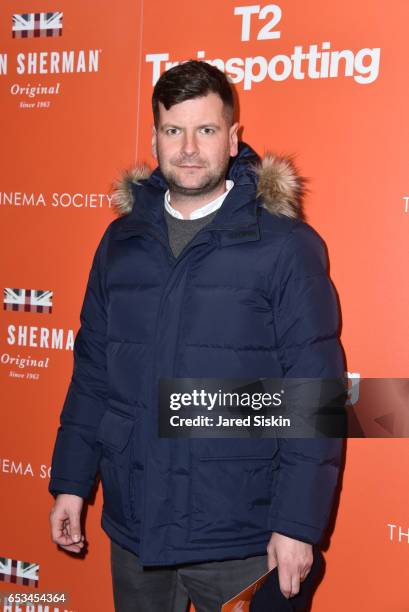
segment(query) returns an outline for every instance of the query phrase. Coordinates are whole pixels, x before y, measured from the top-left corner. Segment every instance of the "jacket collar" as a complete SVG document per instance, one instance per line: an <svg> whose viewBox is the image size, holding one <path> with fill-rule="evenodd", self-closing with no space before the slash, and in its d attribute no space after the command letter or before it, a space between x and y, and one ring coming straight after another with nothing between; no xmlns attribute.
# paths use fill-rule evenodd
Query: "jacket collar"
<svg viewBox="0 0 409 612"><path fill-rule="evenodd" d="M225 230L218 237L222 244L234 243L258 239L259 233L257 218L257 210L261 205L272 214L296 218L302 217L302 201L305 179L297 175L292 159L266 154L262 160L249 145L240 142L238 155L230 160L226 178L233 180L236 186L229 192L211 223L205 227L209 230ZM122 239L137 234L143 234L150 228L151 234L156 228L159 233L163 232L165 226L163 198L168 186L159 168L151 173L145 165L124 172L122 177L114 183L114 193L113 197L114 207L118 215L126 217L120 227L117 238Z"/></svg>

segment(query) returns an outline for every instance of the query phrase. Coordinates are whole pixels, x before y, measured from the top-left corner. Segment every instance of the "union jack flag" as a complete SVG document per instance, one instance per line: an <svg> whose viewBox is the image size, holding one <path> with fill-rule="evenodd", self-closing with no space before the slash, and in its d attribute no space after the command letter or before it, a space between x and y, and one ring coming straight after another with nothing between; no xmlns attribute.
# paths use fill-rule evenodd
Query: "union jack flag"
<svg viewBox="0 0 409 612"><path fill-rule="evenodd" d="M62 35L62 22L63 12L44 12L42 13L34 13L14 14L12 18L12 34L13 38L50 37Z"/></svg>
<svg viewBox="0 0 409 612"><path fill-rule="evenodd" d="M12 583L20 585L31 586L37 587L39 580L39 564L35 563L25 562L8 558L0 558L0 581Z"/></svg>
<svg viewBox="0 0 409 612"><path fill-rule="evenodd" d="M4 295L3 306L4 310L48 313L52 313L52 302L53 292L48 290L47 290L4 288Z"/></svg>

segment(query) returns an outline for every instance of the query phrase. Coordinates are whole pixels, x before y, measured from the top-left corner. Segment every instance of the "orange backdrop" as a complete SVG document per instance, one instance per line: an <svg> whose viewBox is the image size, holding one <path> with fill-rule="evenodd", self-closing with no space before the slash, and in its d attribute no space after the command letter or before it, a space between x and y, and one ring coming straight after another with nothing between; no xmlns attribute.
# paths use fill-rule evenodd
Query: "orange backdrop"
<svg viewBox="0 0 409 612"><path fill-rule="evenodd" d="M60 412L72 370L72 341L79 324L79 313L92 256L105 227L112 219L110 187L122 169L141 161L150 163L151 97L153 82L170 63L196 57L213 61L230 72L238 91L243 138L262 154L265 150L294 155L300 172L310 179L306 208L308 221L321 233L329 248L332 278L339 294L343 317L342 338L350 373L362 377L408 377L408 256L409 190L407 169L409 116L406 110L408 92L406 41L409 5L405 0L364 2L315 0L254 5L231 0L202 2L125 0L119 5L111 2L23 0L17 4L7 0L0 6L0 73L2 153L0 196L0 277L6 304L0 315L0 374L3 421L1 432L0 485L3 492L0 544L0 581L2 590L61 591L69 593L70 603L57 609L80 612L113 610L110 580L108 540L100 528L101 490L87 511L86 535L89 545L84 560L57 550L50 540L48 518L53 499L47 491L50 459ZM315 596L313 612L409 611L409 596L406 585L409 562L409 497L406 474L409 470L408 439L363 439L348 441L345 471L336 524L326 556L327 573ZM7 582L7 558L40 565L22 570L31 583L17 588ZM38 304L50 302L50 295L34 296L28 290L52 291L51 312L40 312ZM25 289L26 310L9 309L24 298L16 289ZM62 15L30 17L58 9Z"/></svg>

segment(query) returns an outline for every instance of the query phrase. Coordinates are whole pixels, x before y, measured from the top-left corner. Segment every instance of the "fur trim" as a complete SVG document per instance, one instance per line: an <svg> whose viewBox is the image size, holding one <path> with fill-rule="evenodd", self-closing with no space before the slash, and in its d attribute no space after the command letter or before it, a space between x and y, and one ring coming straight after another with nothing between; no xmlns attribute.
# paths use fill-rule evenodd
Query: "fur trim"
<svg viewBox="0 0 409 612"><path fill-rule="evenodd" d="M302 200L305 193L305 179L297 174L292 158L277 156L268 152L259 164L255 165L253 169L258 178L258 184L257 195L262 198L264 208L273 215L281 215L293 218L303 217L302 206ZM151 172L148 166L143 165L124 172L121 178L114 183L113 206L117 214L121 216L130 213L133 207L133 198L131 188L131 184L138 184L140 180L149 178Z"/></svg>
<svg viewBox="0 0 409 612"><path fill-rule="evenodd" d="M254 169L258 177L258 184L257 195L262 197L263 201L263 207L267 209L271 214L281 215L293 218L303 217L302 206L302 200L305 193L305 187L306 179L298 175L292 158L288 157L282 157L267 153L262 160Z"/></svg>
<svg viewBox="0 0 409 612"><path fill-rule="evenodd" d="M147 165L141 165L129 170L125 170L120 178L113 183L113 195L112 202L114 210L120 217L131 212L134 203L131 188L131 184L137 184L142 180L149 178L151 171Z"/></svg>

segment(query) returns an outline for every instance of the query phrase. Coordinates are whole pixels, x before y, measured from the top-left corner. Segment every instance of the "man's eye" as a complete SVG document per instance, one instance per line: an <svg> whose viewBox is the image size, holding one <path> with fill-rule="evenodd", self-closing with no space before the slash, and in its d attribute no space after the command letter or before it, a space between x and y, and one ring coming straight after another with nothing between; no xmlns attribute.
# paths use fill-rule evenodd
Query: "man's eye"
<svg viewBox="0 0 409 612"><path fill-rule="evenodd" d="M174 135L178 134L178 129L176 128L169 128L166 130L166 134L169 135Z"/></svg>
<svg viewBox="0 0 409 612"><path fill-rule="evenodd" d="M207 134L205 135L210 135L214 133L216 131L212 128L208 127L205 127L201 129L202 133Z"/></svg>

